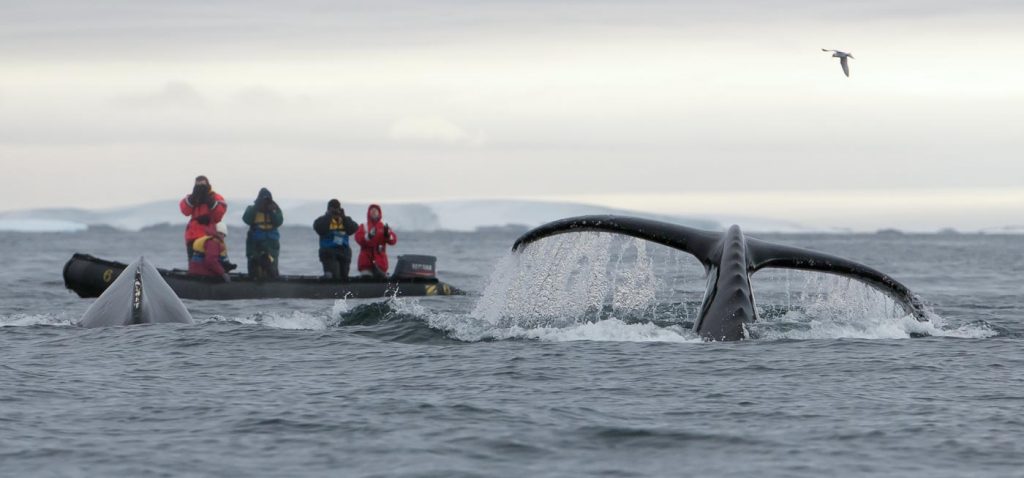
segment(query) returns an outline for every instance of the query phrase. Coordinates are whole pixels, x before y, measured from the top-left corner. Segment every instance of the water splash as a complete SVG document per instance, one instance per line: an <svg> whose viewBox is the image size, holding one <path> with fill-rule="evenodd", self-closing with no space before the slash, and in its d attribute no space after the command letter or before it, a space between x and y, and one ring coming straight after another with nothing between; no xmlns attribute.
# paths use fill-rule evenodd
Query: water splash
<svg viewBox="0 0 1024 478"><path fill-rule="evenodd" d="M552 238L532 244L522 252L510 254L500 261L471 316L499 327L563 327L607 319L617 315L641 314L652 310L658 302L658 291L663 285L657 277L645 242L630 238L617 244L610 233L585 233Z"/></svg>
<svg viewBox="0 0 1024 478"><path fill-rule="evenodd" d="M500 261L471 315L425 313L428 324L460 340L473 341L525 338L544 340L670 341L681 342L701 341L696 335L682 325L695 320L704 281L702 271L694 260L684 261L679 253L656 257L667 249L638 240L604 233L584 233L552 237L535 243L521 252L509 254ZM952 326L936 314L923 323L906 313L899 304L882 293L858 281L830 274L774 269L753 276L759 319L747 329L755 340L863 338L872 339L910 338L923 336L990 337L999 333L983 323Z"/></svg>
<svg viewBox="0 0 1024 478"><path fill-rule="evenodd" d="M666 257L652 255L647 242L604 233L582 233L551 238L532 244L521 253L511 253L499 261L483 293L470 314L433 314L416 309L419 303L408 298L394 300L397 307L412 307L408 312L418 315L427 313L426 320L432 328L443 330L453 338L465 341L528 339L555 341L589 340L596 341L649 341L694 342L701 339L680 324L689 319L687 308L672 307L671 321L665 323L658 311L680 284L678 270L674 271L669 284L659 279L657 264L678 266L678 257L670 260L667 248L656 252Z"/></svg>
<svg viewBox="0 0 1024 478"><path fill-rule="evenodd" d="M343 298L335 300L330 313L331 317L334 318L340 319L342 315L343 315L351 310L351 307L347 299L348 298Z"/></svg>
<svg viewBox="0 0 1024 478"><path fill-rule="evenodd" d="M766 274L761 271L752 278L757 296L759 320L749 326L748 330L753 338L772 340L787 339L828 339L847 338L870 339L901 339L928 336L971 338L995 337L999 333L984 323L953 326L936 314L930 313L927 321L919 321L888 296L859 281L835 275L789 270L773 270Z"/></svg>

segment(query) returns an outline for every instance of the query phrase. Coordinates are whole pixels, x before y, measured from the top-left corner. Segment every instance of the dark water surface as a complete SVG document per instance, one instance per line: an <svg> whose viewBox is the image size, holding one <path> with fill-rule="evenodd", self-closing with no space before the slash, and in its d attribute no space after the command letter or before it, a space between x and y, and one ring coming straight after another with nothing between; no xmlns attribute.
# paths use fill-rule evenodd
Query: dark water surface
<svg viewBox="0 0 1024 478"><path fill-rule="evenodd" d="M515 233L403 234L395 253L435 253L442 278L475 294L467 297L344 301L280 300L186 303L198 324L141 326L87 330L72 326L91 302L64 289L60 268L75 250L127 262L142 254L161 267L182 267L185 253L179 229L138 232L102 231L61 234L0 233L0 253L6 265L0 287L0 476L527 476L1024 476L1024 281L1024 249L1018 236L857 236L797 235L759 237L846 256L883 270L910 286L931 304L937 317L919 324L876 293L848 281L815 274L767 272L753 278L763 321L751 328L751 341L705 344L688 330L705 284L695 260L665 248L595 234L564 236L539 245L520 258L506 256ZM315 273L318 268L311 231L285 230L283 273ZM243 263L242 233L231 236L233 259Z"/></svg>

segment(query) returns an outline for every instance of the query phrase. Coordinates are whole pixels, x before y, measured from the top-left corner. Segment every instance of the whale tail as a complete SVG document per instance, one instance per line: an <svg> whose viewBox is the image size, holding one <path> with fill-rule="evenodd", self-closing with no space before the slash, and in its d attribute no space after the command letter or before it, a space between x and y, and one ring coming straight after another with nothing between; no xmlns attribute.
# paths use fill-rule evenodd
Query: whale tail
<svg viewBox="0 0 1024 478"><path fill-rule="evenodd" d="M89 328L154 323L193 323L192 317L185 306L155 268L143 256L128 265L113 282L87 310L79 322L80 326Z"/></svg>
<svg viewBox="0 0 1024 478"><path fill-rule="evenodd" d="M750 275L764 268L782 268L830 273L858 280L886 294L919 320L927 320L926 308L920 298L905 286L889 276L867 266L837 256L745 237L739 227L734 225L723 233L706 231L654 220L617 216L580 216L552 222L531 230L519 238L512 247L515 252L542 238L564 233L584 231L606 232L627 235L671 247L691 254L702 263L708 276L708 287L694 328L702 337L712 340L738 340L746 337L745 324L756 320L756 310L749 280Z"/></svg>

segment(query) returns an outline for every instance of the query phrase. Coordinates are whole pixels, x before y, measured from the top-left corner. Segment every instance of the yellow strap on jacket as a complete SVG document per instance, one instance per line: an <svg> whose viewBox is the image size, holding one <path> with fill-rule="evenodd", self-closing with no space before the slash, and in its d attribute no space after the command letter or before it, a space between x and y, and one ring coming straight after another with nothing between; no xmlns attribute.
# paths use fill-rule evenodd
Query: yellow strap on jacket
<svg viewBox="0 0 1024 478"><path fill-rule="evenodd" d="M271 215L259 211L254 214L253 225L264 231L275 229L273 225Z"/></svg>
<svg viewBox="0 0 1024 478"><path fill-rule="evenodd" d="M338 231L342 233L346 232L345 230L344 221L337 218L332 218L329 227L329 231Z"/></svg>
<svg viewBox="0 0 1024 478"><path fill-rule="evenodd" d="M193 246L193 251L200 254L205 254L205 243L209 240L214 238L211 236L204 236L194 241ZM222 241L221 254L220 252L221 257L227 257L227 249L226 245Z"/></svg>

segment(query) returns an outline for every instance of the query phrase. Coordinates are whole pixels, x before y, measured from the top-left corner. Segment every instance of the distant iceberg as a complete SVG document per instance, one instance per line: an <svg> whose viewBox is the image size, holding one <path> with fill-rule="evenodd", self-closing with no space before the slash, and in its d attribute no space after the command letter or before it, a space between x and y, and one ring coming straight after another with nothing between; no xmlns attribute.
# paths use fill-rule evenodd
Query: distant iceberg
<svg viewBox="0 0 1024 478"><path fill-rule="evenodd" d="M986 234L1007 234L1009 235L1024 234L1024 225L1008 225L1001 227L996 227L984 228L979 232Z"/></svg>
<svg viewBox="0 0 1024 478"><path fill-rule="evenodd" d="M509 227L530 228L561 218L584 215L628 215L669 222L707 230L722 230L726 225L739 224L745 231L759 233L844 232L833 228L813 228L791 221L768 218L728 216L709 217L662 214L569 202L504 199L482 199L478 200L453 200L415 203L382 203L385 221L400 231L430 232L435 231L470 232L483 229L497 229ZM132 232L154 227L184 227L187 218L180 213L177 200L163 200L110 209L91 210L75 208L58 209L54 208L0 212L0 231L74 232L88 228L109 227ZM282 198L278 202L284 213L286 227L311 227L313 221L325 212L327 200L319 201ZM228 198L229 206L225 221L230 227L245 228L240 216L253 199ZM362 224L366 219L367 203L342 201L346 213Z"/></svg>
<svg viewBox="0 0 1024 478"><path fill-rule="evenodd" d="M721 223L711 219L655 214L578 203L518 200L463 200L422 203L382 203L385 220L398 230L413 231L462 231L469 232L482 228L499 228L511 225L534 227L550 221L571 216L595 214L626 214L673 222L705 229L721 229ZM71 232L93 227L108 226L123 230L136 231L161 224L180 225L183 229L186 219L179 211L177 200L165 200L106 210L62 209L39 209L0 213L0 230ZM284 213L286 226L311 226L314 219L325 213L326 201L293 200L283 199L279 203ZM252 201L228 198L229 209L225 221L229 226L244 227L241 217L245 208ZM365 222L368 204L361 202L343 202L346 213L360 223Z"/></svg>
<svg viewBox="0 0 1024 478"><path fill-rule="evenodd" d="M88 225L76 222L62 220L46 219L0 219L0 231L25 232L77 232L86 230Z"/></svg>
<svg viewBox="0 0 1024 478"><path fill-rule="evenodd" d="M577 203L542 201L512 200L467 200L465 201L444 201L431 204L430 208L434 211L439 220L438 229L457 231L471 231L481 228L517 225L535 227L548 222L568 217L586 215L631 215L681 224L704 229L722 229L721 223L708 219L658 214Z"/></svg>

